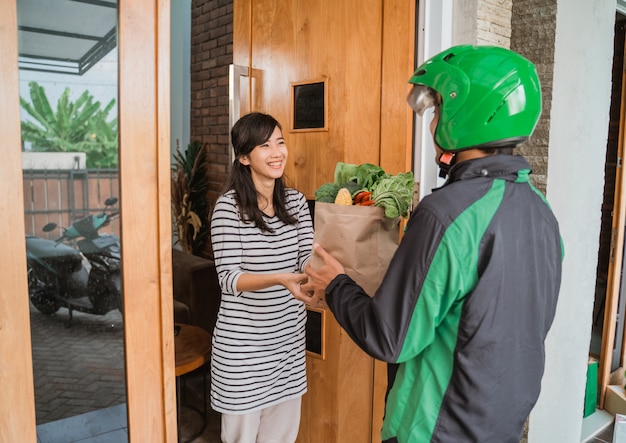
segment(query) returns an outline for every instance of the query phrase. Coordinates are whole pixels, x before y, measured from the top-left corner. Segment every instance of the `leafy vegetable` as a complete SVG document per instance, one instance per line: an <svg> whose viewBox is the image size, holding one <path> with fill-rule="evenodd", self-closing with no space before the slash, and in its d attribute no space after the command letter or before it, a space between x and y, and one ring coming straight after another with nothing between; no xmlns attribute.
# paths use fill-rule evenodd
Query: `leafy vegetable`
<svg viewBox="0 0 626 443"><path fill-rule="evenodd" d="M379 180L374 186L370 198L375 201L374 205L384 208L386 217L391 218L404 217L408 216L412 201L414 178L413 173L410 171L405 173L401 173L395 176L387 175Z"/></svg>
<svg viewBox="0 0 626 443"><path fill-rule="evenodd" d="M334 176L334 181L336 184L341 186L348 182L355 181L361 190L370 190L377 181L382 177L386 175L383 169L379 166L367 163L357 165L338 162L335 169Z"/></svg>
<svg viewBox="0 0 626 443"><path fill-rule="evenodd" d="M385 217L393 219L401 217L407 217L412 204L414 177L411 171L394 175L387 174L381 167L373 164L366 163L358 165L338 162L334 172L334 182L326 183L319 187L315 193L315 199L319 202L336 203L340 201L346 204L363 205L375 205L384 209ZM343 194L340 199L336 200L340 189ZM349 204L347 200L348 191L351 197Z"/></svg>
<svg viewBox="0 0 626 443"><path fill-rule="evenodd" d="M364 188L361 187L357 182L353 181L350 181L339 184L340 188L345 188L349 191L351 196L354 197L358 192L363 190Z"/></svg>

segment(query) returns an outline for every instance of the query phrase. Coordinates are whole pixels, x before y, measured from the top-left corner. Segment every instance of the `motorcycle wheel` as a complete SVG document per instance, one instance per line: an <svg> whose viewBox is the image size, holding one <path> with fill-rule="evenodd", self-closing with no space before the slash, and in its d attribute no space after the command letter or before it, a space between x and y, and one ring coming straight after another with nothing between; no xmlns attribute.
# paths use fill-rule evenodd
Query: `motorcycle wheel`
<svg viewBox="0 0 626 443"><path fill-rule="evenodd" d="M57 312L60 307L56 300L53 297L47 296L44 294L36 294L31 297L31 302L36 309L40 312L45 315L51 315Z"/></svg>

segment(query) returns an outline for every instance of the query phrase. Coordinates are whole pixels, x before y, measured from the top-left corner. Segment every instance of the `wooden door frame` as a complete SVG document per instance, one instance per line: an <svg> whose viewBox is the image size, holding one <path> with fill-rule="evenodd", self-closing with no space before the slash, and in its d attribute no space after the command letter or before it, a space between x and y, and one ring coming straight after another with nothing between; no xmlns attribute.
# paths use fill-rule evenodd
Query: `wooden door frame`
<svg viewBox="0 0 626 443"><path fill-rule="evenodd" d="M135 0L131 2L118 2L120 169L120 196L124 299L124 316L129 440L136 442L177 442L171 257L169 109L169 72L170 2L165 0ZM17 23L16 4L14 0L0 0L0 38L3 42L0 48L0 129L5 147L0 165L0 233L2 266L0 272L2 287L0 294L0 382L3 394L0 398L0 441L36 441L36 427L25 254L15 252L25 250L21 169Z"/></svg>
<svg viewBox="0 0 626 443"><path fill-rule="evenodd" d="M26 265L21 154L19 148L21 144L18 66L18 40L16 2L12 0L0 0L0 42L0 109L0 133L3 139L4 153L0 166L0 240L2 247L0 251L0 279L2 286L0 293L0 376L0 441L37 441L32 363L31 340Z"/></svg>
<svg viewBox="0 0 626 443"><path fill-rule="evenodd" d="M600 410L604 408L605 393L610 380L613 350L615 345L616 320L618 311L618 304L622 280L622 270L624 250L624 240L626 217L626 183L623 166L624 154L624 142L626 126L626 71L622 70L622 80L620 106L618 145L613 211L611 240L607 281L606 298L599 366L599 378L598 383L600 392L599 399ZM620 367L625 367L625 352L626 340L616 345L622 347Z"/></svg>

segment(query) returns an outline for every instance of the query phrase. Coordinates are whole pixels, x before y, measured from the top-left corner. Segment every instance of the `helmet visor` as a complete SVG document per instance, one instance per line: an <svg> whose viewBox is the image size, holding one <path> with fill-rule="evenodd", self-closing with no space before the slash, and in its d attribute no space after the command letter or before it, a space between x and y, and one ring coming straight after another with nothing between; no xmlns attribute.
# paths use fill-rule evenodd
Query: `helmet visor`
<svg viewBox="0 0 626 443"><path fill-rule="evenodd" d="M407 96L407 102L412 109L421 117L426 109L430 107L433 107L441 102L438 93L433 89L425 85L415 84Z"/></svg>

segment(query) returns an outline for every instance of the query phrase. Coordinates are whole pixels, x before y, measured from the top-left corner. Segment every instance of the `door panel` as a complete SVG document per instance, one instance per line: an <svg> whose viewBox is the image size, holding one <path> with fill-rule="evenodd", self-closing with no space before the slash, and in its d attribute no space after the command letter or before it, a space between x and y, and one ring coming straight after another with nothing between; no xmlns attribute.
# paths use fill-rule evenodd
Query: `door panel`
<svg viewBox="0 0 626 443"><path fill-rule="evenodd" d="M289 150L289 161L285 172L290 184L312 199L318 186L333 180L336 162L380 164L388 173L404 172L412 168L412 112L406 104L407 82L413 71L415 1L342 0L331 5L303 0L234 0L234 22L233 63L250 67L249 92L250 110L270 113L281 122ZM326 349L325 359L307 357L308 391L303 400L299 442L379 441L386 384L386 369L384 363L375 361L357 347L327 312L325 325ZM327 93L327 128L301 131L291 129L293 83L326 81Z"/></svg>
<svg viewBox="0 0 626 443"><path fill-rule="evenodd" d="M23 217L23 198L20 144L21 146L18 76L18 52L16 3L11 0L0 0L0 42L0 100L3 104L0 108L0 132L3 136L3 159L0 163L0 240L2 246L0 250L0 279L2 283L0 294L0 356L0 384L2 391L0 398L0 441L37 442L32 364L30 345L29 309L25 253L25 231Z"/></svg>
<svg viewBox="0 0 626 443"><path fill-rule="evenodd" d="M120 207L123 214L121 226L124 263L125 325L125 340L129 430L129 440L135 442L177 442L171 265L169 106L169 51L170 3L162 0L136 0L132 2L119 2L119 92L121 185ZM21 176L20 135L18 84L16 4L11 0L0 0L0 38L0 97L2 101L0 127L5 147L0 165L0 233L2 266L0 272L3 285L0 294L0 381L0 441L36 442L36 432L25 258L15 252L25 250Z"/></svg>
<svg viewBox="0 0 626 443"><path fill-rule="evenodd" d="M170 142L169 81L170 2L162 0L137 0L119 3L119 43L120 175L121 191L120 206L123 216L121 220L124 292L125 296L125 331L129 434L130 442L177 442L176 417L176 397L174 367L174 342L171 252Z"/></svg>
<svg viewBox="0 0 626 443"><path fill-rule="evenodd" d="M602 330L602 337L598 376L599 396L599 407L604 408L604 395L610 380L610 375L612 367L624 366L623 315L618 325L618 317L623 310L623 301L620 309L620 290L622 286L624 245L624 228L626 224L626 204L624 200L626 193L623 164L624 152L624 142L626 118L626 90L623 86L626 79L626 73L621 69L621 91L617 148L617 166L615 172L615 185L614 189L611 228L611 247L607 272L606 287L606 298L603 303L604 316ZM618 31L615 38L624 38ZM613 361L613 357L619 355L619 361ZM621 46L626 49L626 44Z"/></svg>

